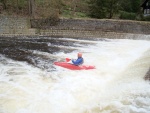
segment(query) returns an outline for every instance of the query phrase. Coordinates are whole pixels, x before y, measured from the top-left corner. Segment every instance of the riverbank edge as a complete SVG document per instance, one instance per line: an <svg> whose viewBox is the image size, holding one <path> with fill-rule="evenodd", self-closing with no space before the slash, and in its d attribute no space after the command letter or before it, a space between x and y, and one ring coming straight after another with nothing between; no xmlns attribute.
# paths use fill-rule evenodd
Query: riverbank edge
<svg viewBox="0 0 150 113"><path fill-rule="evenodd" d="M10 37L25 36L29 37L42 36L57 37L62 38L99 38L116 39L125 39L142 40L150 40L150 35L146 34L142 34L128 33L111 32L96 31L92 31L92 34L91 31L81 30L83 31L77 30L52 30L46 29L48 30L42 30L32 29L32 31L27 34L17 33L19 34L7 34L9 33L4 34L0 34L1 37Z"/></svg>

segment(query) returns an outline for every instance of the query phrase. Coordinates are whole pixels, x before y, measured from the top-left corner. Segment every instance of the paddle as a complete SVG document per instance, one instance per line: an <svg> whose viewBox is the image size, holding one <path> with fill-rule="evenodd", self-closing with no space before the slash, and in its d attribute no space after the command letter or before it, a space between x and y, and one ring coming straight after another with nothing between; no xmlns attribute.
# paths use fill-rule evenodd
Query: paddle
<svg viewBox="0 0 150 113"><path fill-rule="evenodd" d="M70 58L66 58L66 62L69 62L71 59Z"/></svg>

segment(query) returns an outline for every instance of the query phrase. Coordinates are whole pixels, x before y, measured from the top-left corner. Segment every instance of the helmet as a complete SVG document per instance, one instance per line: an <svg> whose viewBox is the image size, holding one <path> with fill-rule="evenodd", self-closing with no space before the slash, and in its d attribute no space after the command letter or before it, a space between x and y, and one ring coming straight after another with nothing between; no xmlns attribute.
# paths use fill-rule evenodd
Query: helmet
<svg viewBox="0 0 150 113"><path fill-rule="evenodd" d="M78 57L82 57L82 53L78 53Z"/></svg>

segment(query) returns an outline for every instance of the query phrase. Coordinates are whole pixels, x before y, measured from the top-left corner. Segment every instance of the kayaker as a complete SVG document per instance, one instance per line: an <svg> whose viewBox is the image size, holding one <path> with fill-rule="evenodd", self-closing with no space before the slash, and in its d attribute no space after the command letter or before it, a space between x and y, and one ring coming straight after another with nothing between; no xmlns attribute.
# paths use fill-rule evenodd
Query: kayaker
<svg viewBox="0 0 150 113"><path fill-rule="evenodd" d="M78 66L79 65L83 64L84 60L82 56L82 53L78 53L77 56L79 57L75 60L72 60L72 62L73 64Z"/></svg>

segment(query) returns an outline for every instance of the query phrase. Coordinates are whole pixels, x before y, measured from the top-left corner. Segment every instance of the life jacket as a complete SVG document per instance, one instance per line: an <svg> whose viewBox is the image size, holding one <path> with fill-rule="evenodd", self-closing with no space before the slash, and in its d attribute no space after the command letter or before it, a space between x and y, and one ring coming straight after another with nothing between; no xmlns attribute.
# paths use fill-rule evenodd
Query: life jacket
<svg viewBox="0 0 150 113"><path fill-rule="evenodd" d="M82 57L78 57L78 59L76 60L72 60L72 62L73 64L78 66L83 64L84 63L84 59Z"/></svg>

